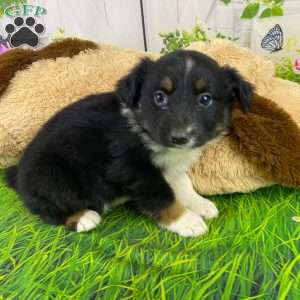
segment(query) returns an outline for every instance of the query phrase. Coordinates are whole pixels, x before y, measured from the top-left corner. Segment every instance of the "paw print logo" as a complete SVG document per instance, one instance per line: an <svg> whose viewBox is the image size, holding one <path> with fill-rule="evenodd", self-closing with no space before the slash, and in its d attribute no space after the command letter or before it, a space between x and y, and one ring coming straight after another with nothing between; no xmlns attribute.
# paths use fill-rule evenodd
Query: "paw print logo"
<svg viewBox="0 0 300 300"><path fill-rule="evenodd" d="M18 47L24 44L33 47L37 46L39 42L39 37L45 30L45 29L44 25L40 24L36 24L36 20L32 17L28 17L25 21L22 17L18 17L14 19L14 24L7 24L5 28L6 32L11 35L10 40L10 44L14 47Z"/></svg>

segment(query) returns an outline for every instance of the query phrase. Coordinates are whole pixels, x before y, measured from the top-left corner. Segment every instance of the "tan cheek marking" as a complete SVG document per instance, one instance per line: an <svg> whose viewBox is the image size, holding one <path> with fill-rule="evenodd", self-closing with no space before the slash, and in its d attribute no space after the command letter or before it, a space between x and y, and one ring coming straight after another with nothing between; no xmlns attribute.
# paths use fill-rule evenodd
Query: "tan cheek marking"
<svg viewBox="0 0 300 300"><path fill-rule="evenodd" d="M229 128L222 126L224 125L219 124L217 125L215 130L217 135L216 139L211 142L218 142L220 137L221 138L224 137L230 134L230 132Z"/></svg>
<svg viewBox="0 0 300 300"><path fill-rule="evenodd" d="M224 113L223 120L219 123L216 125L216 129L215 129L217 133L222 135L224 136L228 134L229 133L229 129L227 125L226 127L225 121L226 123L226 118L228 117L228 113L226 113L226 110Z"/></svg>
<svg viewBox="0 0 300 300"><path fill-rule="evenodd" d="M186 209L176 200L175 202L161 212L159 222L162 224L167 225L175 221L180 217L182 216Z"/></svg>
<svg viewBox="0 0 300 300"><path fill-rule="evenodd" d="M222 132L224 130L224 126L222 124L218 124L216 127L216 131L218 132Z"/></svg>
<svg viewBox="0 0 300 300"><path fill-rule="evenodd" d="M168 77L165 77L161 82L161 84L160 85L163 90L169 93L172 92L174 84L172 80Z"/></svg>
<svg viewBox="0 0 300 300"><path fill-rule="evenodd" d="M197 93L203 92L207 86L207 82L203 79L198 79L194 82L194 86Z"/></svg>

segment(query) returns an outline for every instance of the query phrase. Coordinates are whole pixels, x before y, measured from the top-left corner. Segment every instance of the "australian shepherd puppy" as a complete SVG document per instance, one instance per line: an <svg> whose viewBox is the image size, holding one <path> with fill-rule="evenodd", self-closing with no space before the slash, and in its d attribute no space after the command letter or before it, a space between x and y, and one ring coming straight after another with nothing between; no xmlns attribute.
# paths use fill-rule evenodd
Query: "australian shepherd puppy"
<svg viewBox="0 0 300 300"><path fill-rule="evenodd" d="M247 82L232 68L220 67L215 61L203 54L192 51L178 51L154 61L145 58L125 77L120 80L114 92L89 96L61 110L44 125L26 149L18 165L6 170L6 179L9 185L17 191L27 208L46 222L53 224L63 224L69 229L79 232L92 230L101 222L101 212L118 204L124 199L141 212L153 217L161 227L183 236L198 236L208 231L204 220L218 216L218 210L214 204L196 193L186 172L201 153L201 148L220 137L230 124L230 118L233 101L238 100L244 112L249 110L252 93L251 85Z"/></svg>

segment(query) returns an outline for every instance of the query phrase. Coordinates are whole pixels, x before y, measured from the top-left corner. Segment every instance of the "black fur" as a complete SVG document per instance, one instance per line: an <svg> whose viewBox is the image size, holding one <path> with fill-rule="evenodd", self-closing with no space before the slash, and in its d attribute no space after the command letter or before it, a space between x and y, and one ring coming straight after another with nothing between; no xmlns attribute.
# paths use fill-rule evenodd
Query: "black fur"
<svg viewBox="0 0 300 300"><path fill-rule="evenodd" d="M15 189L17 188L16 182L17 176L17 170L18 170L17 166L13 166L6 169L5 174L5 180L10 188Z"/></svg>
<svg viewBox="0 0 300 300"><path fill-rule="evenodd" d="M254 88L253 87L249 82L245 81L239 73L233 68L225 66L223 69L225 73L227 87L229 92L232 97L232 99L238 99L240 103L241 107L244 112L248 112L250 111L252 96L253 98L253 92Z"/></svg>
<svg viewBox="0 0 300 300"><path fill-rule="evenodd" d="M246 111L251 97L251 87L234 71L224 70L206 56L192 51L179 51L153 62L147 59L142 61L131 73L119 82L116 92L90 96L69 106L58 113L46 123L26 149L18 167L9 168L6 172L7 183L19 193L26 206L45 221L54 224L64 224L69 216L85 208L101 211L105 205L110 203L118 196L128 196L132 204L146 214L157 216L174 201L174 193L162 175L162 170L152 163L153 150L149 144L164 147L178 147L170 143L170 135L174 128L180 131L184 126L193 125L193 130L190 134L193 142L185 147L199 147L218 135L217 126L228 127L229 117L227 113L231 108L232 89ZM167 108L159 108L153 104L153 93L159 89L159 84L164 76L171 77L175 88L168 96L170 101ZM213 104L207 108L199 107L198 101L199 93L193 90L192 81L198 78L204 78L209 85L201 93L210 92L214 100ZM192 71L185 75L186 59L191 59L193 63ZM120 112L125 108L125 114Z"/></svg>
<svg viewBox="0 0 300 300"><path fill-rule="evenodd" d="M144 58L132 71L132 72L125 77L119 82L118 87L118 95L121 101L127 106L131 108L136 108L141 95L142 87L145 78L148 70L152 66L153 62L148 58Z"/></svg>

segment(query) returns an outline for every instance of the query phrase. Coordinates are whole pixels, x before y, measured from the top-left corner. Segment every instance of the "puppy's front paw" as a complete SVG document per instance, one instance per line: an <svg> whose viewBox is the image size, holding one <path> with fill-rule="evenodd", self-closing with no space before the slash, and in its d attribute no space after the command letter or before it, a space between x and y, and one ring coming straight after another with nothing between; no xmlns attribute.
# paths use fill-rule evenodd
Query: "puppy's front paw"
<svg viewBox="0 0 300 300"><path fill-rule="evenodd" d="M201 216L200 216L188 209L186 209L182 215L180 217L168 224L166 224L160 223L159 225L163 228L167 229L180 235L180 236L187 237L193 237L197 236L202 235L207 232L208 229L206 225Z"/></svg>
<svg viewBox="0 0 300 300"><path fill-rule="evenodd" d="M195 212L197 214L204 217L204 218L209 219L215 218L218 216L219 212L217 208L214 203L207 199L202 197L197 197L193 202L193 207L191 207L191 210Z"/></svg>

